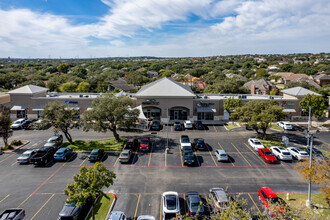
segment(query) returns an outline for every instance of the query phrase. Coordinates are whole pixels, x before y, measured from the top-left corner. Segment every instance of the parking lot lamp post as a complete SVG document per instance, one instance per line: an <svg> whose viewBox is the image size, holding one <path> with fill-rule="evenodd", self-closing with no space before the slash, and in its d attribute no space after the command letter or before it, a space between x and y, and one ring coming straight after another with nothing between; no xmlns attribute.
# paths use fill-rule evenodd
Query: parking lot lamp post
<svg viewBox="0 0 330 220"><path fill-rule="evenodd" d="M307 139L307 146L311 145L310 144L309 142L310 140L310 135L311 121L311 106L309 106L309 117L308 124Z"/></svg>
<svg viewBox="0 0 330 220"><path fill-rule="evenodd" d="M167 117L167 143L166 148L167 152L169 150L168 141L169 143L168 138L168 129L169 123L168 112L168 108L166 109Z"/></svg>
<svg viewBox="0 0 330 220"><path fill-rule="evenodd" d="M306 206L310 208L314 207L313 206L313 204L311 200L311 173L309 177L308 194L308 199L306 201ZM311 134L310 137L310 144L309 148L310 146L309 154L310 152L309 165L309 169L311 169L312 165L312 156L313 140L313 134Z"/></svg>

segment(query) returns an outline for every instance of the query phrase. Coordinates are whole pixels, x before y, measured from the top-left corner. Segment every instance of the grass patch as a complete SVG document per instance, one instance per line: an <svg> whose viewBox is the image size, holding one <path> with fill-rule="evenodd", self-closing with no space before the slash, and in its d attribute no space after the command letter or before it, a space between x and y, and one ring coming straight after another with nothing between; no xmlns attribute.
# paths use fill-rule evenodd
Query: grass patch
<svg viewBox="0 0 330 220"><path fill-rule="evenodd" d="M271 123L269 127L271 129L279 131L283 131L283 129L276 124Z"/></svg>
<svg viewBox="0 0 330 220"><path fill-rule="evenodd" d="M289 202L286 198L286 193L276 193L278 196L279 197L283 199L289 206L298 209L306 209L306 201L308 198L308 194L290 194L290 198ZM321 194L312 194L311 197L311 199L315 207L316 205L317 209L317 212L321 214L322 219L328 219L326 218L330 216L330 210L327 205L325 200L325 196Z"/></svg>
<svg viewBox="0 0 330 220"><path fill-rule="evenodd" d="M228 123L223 126L225 126L227 130L231 130L232 129L240 127L236 124L230 123Z"/></svg>
<svg viewBox="0 0 330 220"><path fill-rule="evenodd" d="M95 205L95 219L106 219L109 209L112 204L114 200L114 198L113 194L104 194L98 199L96 204ZM87 219L90 220L92 220L92 212L91 212L88 217Z"/></svg>
<svg viewBox="0 0 330 220"><path fill-rule="evenodd" d="M127 139L123 138L121 138L121 141L117 143L115 139L113 138L114 139L100 140L96 140L98 141L92 140L94 141L89 141L77 140L73 141L73 145L69 146L72 147L74 151L90 151L94 149L103 149L106 151L120 151L124 148L125 142L126 144ZM66 147L71 144L69 142L65 142L67 143L64 143L63 147Z"/></svg>
<svg viewBox="0 0 330 220"><path fill-rule="evenodd" d="M285 87L285 85L283 84L276 84L276 88L277 87L281 89L284 89Z"/></svg>
<svg viewBox="0 0 330 220"><path fill-rule="evenodd" d="M259 139L266 148L270 148L271 146L275 146L286 147L281 141L274 139L265 140Z"/></svg>

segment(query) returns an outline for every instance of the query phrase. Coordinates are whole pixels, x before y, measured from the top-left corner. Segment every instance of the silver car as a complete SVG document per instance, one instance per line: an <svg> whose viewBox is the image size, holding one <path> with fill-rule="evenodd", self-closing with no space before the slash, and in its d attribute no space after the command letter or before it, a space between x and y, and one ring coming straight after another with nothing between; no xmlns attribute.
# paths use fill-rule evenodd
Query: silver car
<svg viewBox="0 0 330 220"><path fill-rule="evenodd" d="M227 196L226 193L223 188L211 188L209 191L209 198L211 199L213 212L215 213L220 212L226 209L227 204L228 206L229 201Z"/></svg>
<svg viewBox="0 0 330 220"><path fill-rule="evenodd" d="M28 163L29 163L30 158L34 156L36 154L37 150L28 150L24 152L21 156L17 158L17 163L21 164Z"/></svg>
<svg viewBox="0 0 330 220"><path fill-rule="evenodd" d="M226 161L226 163L229 159L229 158L225 151L221 149L217 149L215 152L215 156L216 156L218 162L222 161Z"/></svg>
<svg viewBox="0 0 330 220"><path fill-rule="evenodd" d="M109 220L126 220L127 218L124 213L125 212L117 211L113 211L109 214L111 215L106 219Z"/></svg>
<svg viewBox="0 0 330 220"><path fill-rule="evenodd" d="M142 215L138 217L137 220L155 220L155 218L153 216L149 215Z"/></svg>

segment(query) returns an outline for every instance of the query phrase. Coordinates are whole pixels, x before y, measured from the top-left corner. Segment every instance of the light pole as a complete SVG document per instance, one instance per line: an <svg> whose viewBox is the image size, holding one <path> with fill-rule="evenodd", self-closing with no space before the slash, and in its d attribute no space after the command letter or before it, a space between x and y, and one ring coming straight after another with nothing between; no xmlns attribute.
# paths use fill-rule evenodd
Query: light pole
<svg viewBox="0 0 330 220"><path fill-rule="evenodd" d="M167 152L169 150L168 141L169 143L168 138L168 129L169 123L168 112L168 108L166 108L167 116L167 141L166 148Z"/></svg>
<svg viewBox="0 0 330 220"><path fill-rule="evenodd" d="M313 138L313 134L310 134L311 122L311 106L309 106L309 119L308 123L307 140L307 148L309 145L309 152L310 156L309 161L309 169L311 169L312 163L312 158ZM312 205L311 196L311 176L309 176L308 194L308 199L306 201L306 206L310 208L311 208L313 204Z"/></svg>
<svg viewBox="0 0 330 220"><path fill-rule="evenodd" d="M310 142L309 144L310 136L309 136L311 125L311 109L312 109L310 105L309 107L309 114L308 127L307 142L307 146L309 146Z"/></svg>

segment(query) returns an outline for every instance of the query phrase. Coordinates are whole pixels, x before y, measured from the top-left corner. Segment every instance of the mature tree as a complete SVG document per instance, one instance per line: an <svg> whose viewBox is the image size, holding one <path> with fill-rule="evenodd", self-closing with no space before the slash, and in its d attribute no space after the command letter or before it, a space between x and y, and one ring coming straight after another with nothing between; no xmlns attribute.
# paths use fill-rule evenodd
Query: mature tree
<svg viewBox="0 0 330 220"><path fill-rule="evenodd" d="M259 78L265 78L269 76L269 75L266 69L262 68L260 68L256 73L256 77Z"/></svg>
<svg viewBox="0 0 330 220"><path fill-rule="evenodd" d="M77 87L76 91L79 92L89 92L90 86L91 85L87 82L81 82Z"/></svg>
<svg viewBox="0 0 330 220"><path fill-rule="evenodd" d="M227 79L220 82L217 82L212 85L207 86L205 90L205 93L210 93L214 94L221 93L229 93L233 94L242 93L248 93L248 90L243 87L244 82L239 80L233 79Z"/></svg>
<svg viewBox="0 0 330 220"><path fill-rule="evenodd" d="M279 90L275 88L274 88L270 91L270 95L274 95L274 96L279 94Z"/></svg>
<svg viewBox="0 0 330 220"><path fill-rule="evenodd" d="M108 187L113 184L113 182L116 177L114 171L109 171L104 164L100 162L96 162L94 166L90 167L87 169L85 165L80 168L80 174L75 174L73 177L74 183L68 184L66 189L64 189L64 193L68 196L67 202L69 203L76 202L76 206L81 206L85 204L89 200L93 200L92 207L93 219L95 219L94 208L94 202L98 195L102 195L104 194L102 190L103 187Z"/></svg>
<svg viewBox="0 0 330 220"><path fill-rule="evenodd" d="M224 107L225 109L229 114L231 120L232 118L231 116L232 112L234 112L235 108L243 106L242 105L242 100L240 99L236 99L229 97L231 98L226 99L224 102Z"/></svg>
<svg viewBox="0 0 330 220"><path fill-rule="evenodd" d="M87 70L83 67L76 67L78 68L74 68L70 74L76 76L80 78L85 79L87 75Z"/></svg>
<svg viewBox="0 0 330 220"><path fill-rule="evenodd" d="M106 94L93 100L93 102L91 106L92 110L86 111L83 114L82 119L84 126L85 131L92 129L99 132L105 132L108 130L112 131L115 138L119 143L120 140L119 133L118 135L117 130L118 126L132 126L137 120L139 114L139 110L135 109L134 111L130 109L133 103L131 99L127 97L123 96L116 97L112 94Z"/></svg>
<svg viewBox="0 0 330 220"><path fill-rule="evenodd" d="M68 83L64 83L59 87L61 88L59 88L61 92L75 92L77 88L77 84L74 82L66 82Z"/></svg>
<svg viewBox="0 0 330 220"><path fill-rule="evenodd" d="M321 117L324 115L325 111L327 108L327 104L325 100L324 100L322 96L308 94L304 96L304 97L299 104L305 114L308 114L309 110L309 106L313 107L311 111L313 116L317 117Z"/></svg>
<svg viewBox="0 0 330 220"><path fill-rule="evenodd" d="M66 63L61 63L63 64L59 64L57 67L57 69L59 72L66 73L67 73L69 69L69 65Z"/></svg>
<svg viewBox="0 0 330 220"><path fill-rule="evenodd" d="M3 108L1 109L0 110L0 135L3 139L3 141L6 148L8 145L8 138L12 136L12 132L10 128L11 123L10 116L10 111L7 109ZM0 154L2 154L1 149L1 145L0 148Z"/></svg>
<svg viewBox="0 0 330 220"><path fill-rule="evenodd" d="M312 160L312 165L310 169L309 166L309 160L305 160L304 162L298 163L295 167L295 168L302 176L302 177L305 181L309 181L309 179L311 179L311 183L314 183L319 184L324 186L325 187L321 189L321 193L325 195L328 206L330 206L330 161L328 160L323 160L318 158L314 158L316 159Z"/></svg>
<svg viewBox="0 0 330 220"><path fill-rule="evenodd" d="M63 132L69 142L72 144L72 138L70 134L70 130L74 128L76 128L80 126L79 122L77 119L79 112L73 107L68 106L70 105L64 104L60 104L59 102L55 101L56 102L51 102L46 105L43 110L43 114L42 118L44 119L44 123L49 123L53 126L55 134L59 131Z"/></svg>
<svg viewBox="0 0 330 220"><path fill-rule="evenodd" d="M287 115L283 111L283 107L279 105L275 100L268 101L264 101L254 100L248 102L242 106L235 109L235 112L233 112L232 116L234 119L238 119L242 122L246 123L250 126L254 127L257 133L259 133L257 129L261 129L263 133L263 138L267 137L266 136L266 132L270 125L270 123L278 121L283 119Z"/></svg>

